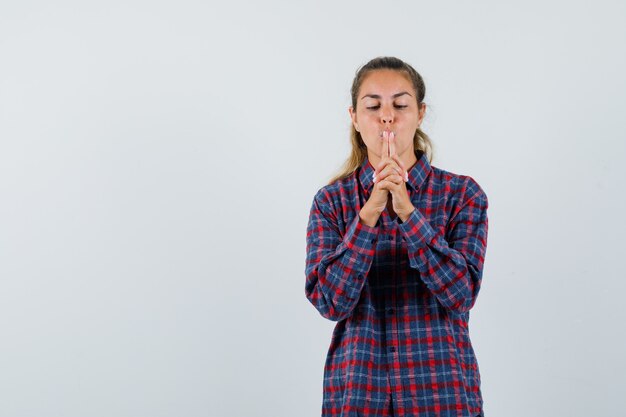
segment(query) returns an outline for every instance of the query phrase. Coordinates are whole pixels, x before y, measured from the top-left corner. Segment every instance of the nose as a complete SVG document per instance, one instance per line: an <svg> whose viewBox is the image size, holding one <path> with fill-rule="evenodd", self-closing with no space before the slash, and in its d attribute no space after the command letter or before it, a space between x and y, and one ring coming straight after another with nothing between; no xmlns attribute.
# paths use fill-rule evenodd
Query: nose
<svg viewBox="0 0 626 417"><path fill-rule="evenodd" d="M386 108L382 110L381 115L381 121L383 125L385 125L393 123L394 117L393 111L389 108Z"/></svg>

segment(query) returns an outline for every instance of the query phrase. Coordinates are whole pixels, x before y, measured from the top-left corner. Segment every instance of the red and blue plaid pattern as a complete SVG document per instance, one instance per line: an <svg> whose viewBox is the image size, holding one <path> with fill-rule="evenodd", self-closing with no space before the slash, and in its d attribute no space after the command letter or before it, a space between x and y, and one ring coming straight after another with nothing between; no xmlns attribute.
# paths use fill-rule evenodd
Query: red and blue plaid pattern
<svg viewBox="0 0 626 417"><path fill-rule="evenodd" d="M487 242L487 195L471 176L454 174L430 165L426 155L417 151L418 160L409 170L407 189L415 210L405 222L383 210L376 226L370 227L360 222L358 214L372 192L374 168L367 158L354 173L319 189L313 200L308 223L306 241L305 295L322 316L337 323L333 331L324 368L322 416L386 416L392 400L395 416L466 417L484 416L478 364L470 341L468 325L469 311L474 305L480 289Z"/></svg>

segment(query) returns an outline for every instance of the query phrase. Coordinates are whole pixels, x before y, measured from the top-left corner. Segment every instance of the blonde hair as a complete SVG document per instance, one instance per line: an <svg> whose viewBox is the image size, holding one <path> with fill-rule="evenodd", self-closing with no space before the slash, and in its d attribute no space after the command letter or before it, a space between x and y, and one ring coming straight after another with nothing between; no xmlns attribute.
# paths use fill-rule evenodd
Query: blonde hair
<svg viewBox="0 0 626 417"><path fill-rule="evenodd" d="M424 82L421 76L412 66L397 58L393 57L378 57L371 60L357 70L351 89L351 100L354 111L356 111L359 91L364 78L368 74L372 71L383 69L390 69L405 73L410 80L414 88L418 105L418 109L422 109L425 92L425 87ZM364 161L367 156L367 148L362 138L360 133L356 131L352 123L350 123L350 134L351 150L350 154L337 174L327 184L331 184L337 180L344 178L352 174ZM433 145L429 136L418 127L416 130L413 140L414 150L419 157L418 151L424 152L430 163L432 163L433 153Z"/></svg>

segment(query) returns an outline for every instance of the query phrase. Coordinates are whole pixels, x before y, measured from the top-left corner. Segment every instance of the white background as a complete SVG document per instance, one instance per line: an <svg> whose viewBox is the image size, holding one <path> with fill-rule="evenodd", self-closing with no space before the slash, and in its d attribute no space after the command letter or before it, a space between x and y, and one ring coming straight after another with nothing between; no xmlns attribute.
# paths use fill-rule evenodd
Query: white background
<svg viewBox="0 0 626 417"><path fill-rule="evenodd" d="M625 211L626 7L624 1L422 2L213 2L95 1L2 1L0 12L0 417L320 416L323 366L334 323L322 318L304 296L305 233L312 197L348 157L349 90L356 68L378 55L394 55L412 64L425 79L428 111L423 127L435 143L434 166L475 178L488 195L490 224L483 285L470 319L470 333L481 371L485 414L489 417L618 416L624 412L626 331L624 263Z"/></svg>

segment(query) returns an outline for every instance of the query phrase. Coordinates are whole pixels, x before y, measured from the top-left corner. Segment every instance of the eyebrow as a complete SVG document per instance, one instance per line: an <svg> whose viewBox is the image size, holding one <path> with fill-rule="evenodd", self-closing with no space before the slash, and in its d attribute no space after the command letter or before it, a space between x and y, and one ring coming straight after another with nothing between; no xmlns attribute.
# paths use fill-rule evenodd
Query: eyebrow
<svg viewBox="0 0 626 417"><path fill-rule="evenodd" d="M362 99L369 97L376 99L380 99L381 97L380 95L374 94L368 94L364 96L363 95ZM392 96L394 98L401 96L406 94L407 95L411 96L412 95L405 91L399 93L397 93Z"/></svg>

